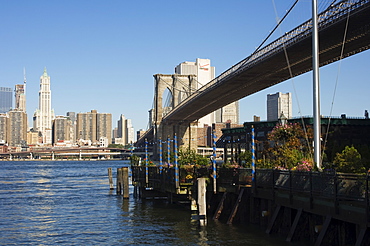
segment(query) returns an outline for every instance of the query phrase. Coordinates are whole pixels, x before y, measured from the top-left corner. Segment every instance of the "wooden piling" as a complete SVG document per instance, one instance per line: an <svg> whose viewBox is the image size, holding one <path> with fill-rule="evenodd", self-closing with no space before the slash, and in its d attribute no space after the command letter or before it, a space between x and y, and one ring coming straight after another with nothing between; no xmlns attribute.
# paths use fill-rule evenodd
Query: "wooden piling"
<svg viewBox="0 0 370 246"><path fill-rule="evenodd" d="M121 168L117 168L117 180L116 184L117 194L123 196L123 198L129 198L129 172L128 167L123 167Z"/></svg>
<svg viewBox="0 0 370 246"><path fill-rule="evenodd" d="M129 172L128 167L122 167L122 184L123 188L122 186L123 191L122 192L123 198L124 198L128 199L129 197Z"/></svg>
<svg viewBox="0 0 370 246"><path fill-rule="evenodd" d="M228 221L227 219L227 224L232 224L234 218L238 210L239 205L241 202L243 195L244 189L241 189L236 202L230 215Z"/></svg>
<svg viewBox="0 0 370 246"><path fill-rule="evenodd" d="M122 170L121 168L117 168L116 186L116 191L117 195L121 195L122 193Z"/></svg>
<svg viewBox="0 0 370 246"><path fill-rule="evenodd" d="M112 168L108 168L108 174L109 180L110 190L113 190L114 189L113 182L112 172Z"/></svg>
<svg viewBox="0 0 370 246"><path fill-rule="evenodd" d="M222 212L224 206L224 202L225 202L227 196L227 192L224 192L224 193L220 202L215 213L213 217L214 220L219 219L220 216Z"/></svg>
<svg viewBox="0 0 370 246"><path fill-rule="evenodd" d="M206 179L204 178L198 178L198 210L200 222L201 227L206 225L206 185Z"/></svg>

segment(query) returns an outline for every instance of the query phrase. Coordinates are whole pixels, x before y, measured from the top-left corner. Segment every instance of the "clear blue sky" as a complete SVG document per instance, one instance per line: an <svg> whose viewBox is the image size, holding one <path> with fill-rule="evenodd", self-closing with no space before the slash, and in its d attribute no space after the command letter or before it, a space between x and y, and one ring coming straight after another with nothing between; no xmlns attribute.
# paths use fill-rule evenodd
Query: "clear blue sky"
<svg viewBox="0 0 370 246"><path fill-rule="evenodd" d="M153 75L158 73L165 74L173 74L175 66L184 61L193 61L197 58L209 58L218 75L252 53L255 49L275 26L277 15L281 18L294 1L290 0L262 0L256 1L236 0L224 1L218 0L190 1L156 0L131 1L119 0L52 0L0 0L0 86L14 88L14 84L23 83L23 68L26 67L27 83L27 113L30 122L38 103L39 80L45 66L51 78L52 107L57 115L65 115L67 111L86 112L95 109L102 113L112 113L114 128L121 113L131 119L135 130L146 129L148 121L148 111L153 105L154 84ZM321 110L323 115L329 115L335 83L338 77L338 86L332 115L337 116L345 112L348 116L363 117L365 108L370 110L369 94L370 90L368 71L370 67L370 52L366 51L341 61L334 63L321 69ZM279 92L293 92L293 116L312 115L312 73L308 73L255 94L240 101L240 123L253 120L253 115L260 115L262 120L266 120L266 94ZM276 35L286 32L310 18L311 12L311 0L302 0L298 5ZM320 8L331 1L319 1Z"/></svg>

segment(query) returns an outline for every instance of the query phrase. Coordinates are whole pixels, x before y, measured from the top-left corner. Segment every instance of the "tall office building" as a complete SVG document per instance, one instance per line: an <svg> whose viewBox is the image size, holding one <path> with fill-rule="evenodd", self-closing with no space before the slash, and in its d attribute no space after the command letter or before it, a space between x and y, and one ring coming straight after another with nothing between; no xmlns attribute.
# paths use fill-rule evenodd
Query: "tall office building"
<svg viewBox="0 0 370 246"><path fill-rule="evenodd" d="M47 72L45 67L43 75L40 78L39 102L39 108L35 111L33 119L34 126L34 130L40 132L42 136L42 140L43 144L52 144L52 122L55 117L54 112L51 108L51 98L50 81L50 77Z"/></svg>
<svg viewBox="0 0 370 246"><path fill-rule="evenodd" d="M97 113L97 110L91 110L91 112L83 113L77 113L77 121L76 132L78 140L89 140L95 145L99 144L99 141L101 137L107 138L109 143L111 143L112 125L111 114L105 113Z"/></svg>
<svg viewBox="0 0 370 246"><path fill-rule="evenodd" d="M210 59L205 59L197 58L195 62L184 62L175 67L175 73L183 75L196 75L197 77L198 84L197 88L199 88L206 84L215 78L215 67L212 67ZM211 126L214 122L220 123L224 122L239 123L239 109L238 100L217 110L204 117L199 120L199 125L201 128L205 124Z"/></svg>
<svg viewBox="0 0 370 246"><path fill-rule="evenodd" d="M14 109L15 110L12 110L7 113L9 117L7 127L7 141L9 146L15 147L21 145L26 145L27 141L27 116L25 112Z"/></svg>
<svg viewBox="0 0 370 246"><path fill-rule="evenodd" d="M291 93L284 93L278 92L274 94L268 94L267 97L267 121L276 121L280 118L282 114L288 119L292 117L292 97Z"/></svg>
<svg viewBox="0 0 370 246"><path fill-rule="evenodd" d="M7 87L0 87L0 113L5 113L12 109L12 89Z"/></svg>

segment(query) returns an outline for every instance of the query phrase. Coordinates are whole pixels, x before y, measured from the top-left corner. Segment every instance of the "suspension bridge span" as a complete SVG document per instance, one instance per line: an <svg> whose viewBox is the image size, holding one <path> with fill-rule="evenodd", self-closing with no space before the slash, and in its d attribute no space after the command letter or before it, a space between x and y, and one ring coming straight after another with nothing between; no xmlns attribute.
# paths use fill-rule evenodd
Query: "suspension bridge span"
<svg viewBox="0 0 370 246"><path fill-rule="evenodd" d="M312 21L309 20L274 41L233 66L184 100L175 107L162 118L162 123L179 122L192 122L228 104L291 78L312 70ZM342 1L319 14L319 47L320 67L341 59L369 49L370 41L370 0L347 0Z"/></svg>

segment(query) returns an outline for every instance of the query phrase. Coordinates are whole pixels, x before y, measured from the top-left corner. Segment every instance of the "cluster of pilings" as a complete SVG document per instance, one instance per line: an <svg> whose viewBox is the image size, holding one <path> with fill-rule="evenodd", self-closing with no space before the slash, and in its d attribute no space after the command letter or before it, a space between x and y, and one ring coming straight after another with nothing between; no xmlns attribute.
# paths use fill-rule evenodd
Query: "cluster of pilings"
<svg viewBox="0 0 370 246"><path fill-rule="evenodd" d="M123 198L128 199L129 197L129 168L127 167L120 167L122 168L117 168L116 185L116 194L118 195L122 195ZM114 190L113 183L112 168L108 168L108 173L110 188L110 190Z"/></svg>

